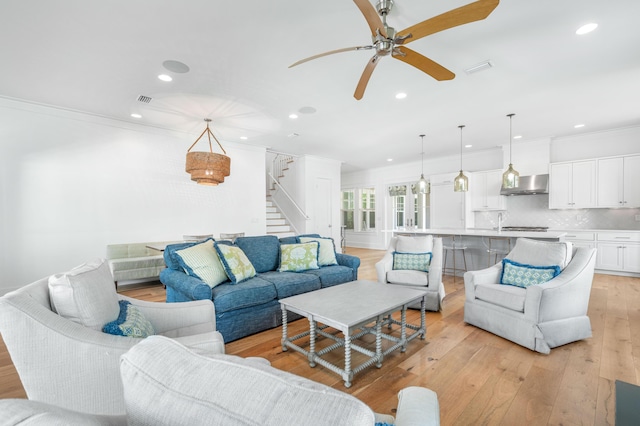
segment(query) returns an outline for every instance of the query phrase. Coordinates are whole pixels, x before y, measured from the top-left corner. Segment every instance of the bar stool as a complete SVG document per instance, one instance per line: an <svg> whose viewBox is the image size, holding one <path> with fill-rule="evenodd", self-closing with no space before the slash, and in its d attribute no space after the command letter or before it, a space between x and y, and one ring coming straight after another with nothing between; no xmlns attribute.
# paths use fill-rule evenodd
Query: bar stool
<svg viewBox="0 0 640 426"><path fill-rule="evenodd" d="M456 274L458 271L465 272L468 270L467 268L466 251L467 247L463 244L462 240L462 236L453 235L453 236L443 238L451 238L451 243L443 243L444 255L443 270L443 274L446 274L448 270L453 273L454 281L455 284ZM458 252L461 252L462 257L464 264L464 268L456 268L456 258ZM453 267L447 267L447 256L449 251L453 252L452 253L453 261ZM456 239L457 236L459 240Z"/></svg>
<svg viewBox="0 0 640 426"><path fill-rule="evenodd" d="M485 245L488 256L488 267L498 263L498 258L500 255L500 262L511 250L511 238L507 237L488 237L488 244L483 241L484 246ZM492 255L494 259L493 264L491 260Z"/></svg>

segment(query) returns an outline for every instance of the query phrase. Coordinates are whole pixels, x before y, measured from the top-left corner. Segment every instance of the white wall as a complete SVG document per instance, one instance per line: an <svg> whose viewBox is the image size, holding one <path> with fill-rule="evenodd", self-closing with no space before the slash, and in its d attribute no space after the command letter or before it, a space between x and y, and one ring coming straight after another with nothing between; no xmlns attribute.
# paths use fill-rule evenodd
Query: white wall
<svg viewBox="0 0 640 426"><path fill-rule="evenodd" d="M219 187L198 186L184 170L185 153L198 135L176 132L0 98L0 189L0 209L2 228L0 262L0 294L51 274L61 272L94 258L106 256L106 244L150 241L179 240L186 234L218 234L222 232L244 232L252 236L266 233L265 198L265 149L222 141L231 160L231 174Z"/></svg>
<svg viewBox="0 0 640 426"><path fill-rule="evenodd" d="M560 162L595 158L640 153L640 127L629 127L605 131L589 133L568 137L557 138L553 139L550 154L551 162Z"/></svg>

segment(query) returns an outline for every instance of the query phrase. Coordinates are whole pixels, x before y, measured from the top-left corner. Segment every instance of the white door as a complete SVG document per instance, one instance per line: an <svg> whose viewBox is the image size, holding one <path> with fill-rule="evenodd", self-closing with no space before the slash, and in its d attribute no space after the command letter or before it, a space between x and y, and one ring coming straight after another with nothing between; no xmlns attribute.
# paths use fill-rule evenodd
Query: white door
<svg viewBox="0 0 640 426"><path fill-rule="evenodd" d="M339 238L339 234L338 236L333 235L332 214L331 215L332 210L333 200L331 192L331 180L324 178L316 178L315 187L313 219L314 217L314 230L313 232L325 237ZM335 242L339 245L339 239Z"/></svg>
<svg viewBox="0 0 640 426"><path fill-rule="evenodd" d="M431 188L431 220L430 227L435 228L455 228L459 229L465 227L464 218L464 192L455 192L453 189L453 184L444 184L442 185L433 185Z"/></svg>

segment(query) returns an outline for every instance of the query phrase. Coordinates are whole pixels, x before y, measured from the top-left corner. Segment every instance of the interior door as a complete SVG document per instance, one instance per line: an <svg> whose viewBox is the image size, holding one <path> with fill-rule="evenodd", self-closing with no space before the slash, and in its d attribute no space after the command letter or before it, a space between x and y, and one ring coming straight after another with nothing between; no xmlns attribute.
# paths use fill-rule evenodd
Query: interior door
<svg viewBox="0 0 640 426"><path fill-rule="evenodd" d="M314 210L313 215L314 219L314 232L322 236L337 238L333 235L332 210L333 198L331 194L331 180L326 178L316 178L315 186L314 205Z"/></svg>

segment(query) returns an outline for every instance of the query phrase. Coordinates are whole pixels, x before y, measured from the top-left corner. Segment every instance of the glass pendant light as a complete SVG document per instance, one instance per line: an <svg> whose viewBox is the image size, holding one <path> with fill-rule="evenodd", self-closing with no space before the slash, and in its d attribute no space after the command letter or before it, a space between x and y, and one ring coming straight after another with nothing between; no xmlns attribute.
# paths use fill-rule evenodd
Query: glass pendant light
<svg viewBox="0 0 640 426"><path fill-rule="evenodd" d="M466 126L461 125L457 127L461 128L460 129L460 152L461 150L460 159L460 172L458 176L454 180L454 192L468 192L468 178L464 174L462 168L462 151L463 147L462 138L462 129Z"/></svg>
<svg viewBox="0 0 640 426"><path fill-rule="evenodd" d="M512 118L515 114L512 113L507 115L509 117L510 125L509 139L510 149L510 162L507 170L503 173L502 180L502 188L514 188L518 187L519 183L519 173L513 168L512 161L512 155L511 157L512 150L511 145L512 147Z"/></svg>
<svg viewBox="0 0 640 426"><path fill-rule="evenodd" d="M429 194L430 192L430 186L429 184L424 177L424 134L420 135L419 135L421 139L422 143L422 149L421 153L422 159L422 167L421 176L417 184L418 193L423 194Z"/></svg>

